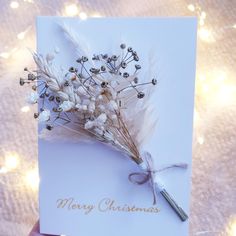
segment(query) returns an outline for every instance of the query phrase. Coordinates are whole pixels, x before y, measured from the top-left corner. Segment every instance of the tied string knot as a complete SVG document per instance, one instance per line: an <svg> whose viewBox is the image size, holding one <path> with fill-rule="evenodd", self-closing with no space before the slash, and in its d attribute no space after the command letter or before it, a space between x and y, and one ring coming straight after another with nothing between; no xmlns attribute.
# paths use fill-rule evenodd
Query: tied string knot
<svg viewBox="0 0 236 236"><path fill-rule="evenodd" d="M149 182L152 188L153 198L153 205L155 205L157 201L157 190L158 188L160 192L164 188L162 184L157 180L157 173L161 172L168 169L177 168L181 168L185 169L189 166L185 163L177 163L169 165L159 169L154 169L154 162L152 157L150 153L148 152L144 152L142 156L143 162L139 165L143 171L130 173L128 177L130 182L131 182L138 185L142 185L148 182Z"/></svg>

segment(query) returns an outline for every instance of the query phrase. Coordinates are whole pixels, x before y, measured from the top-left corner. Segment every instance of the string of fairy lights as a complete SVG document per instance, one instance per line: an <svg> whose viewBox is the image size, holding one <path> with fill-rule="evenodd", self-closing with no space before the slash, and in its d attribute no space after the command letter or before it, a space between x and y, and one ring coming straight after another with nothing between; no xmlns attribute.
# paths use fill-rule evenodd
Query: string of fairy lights
<svg viewBox="0 0 236 236"><path fill-rule="evenodd" d="M212 106L216 106L218 107L230 105L236 102L236 87L229 78L231 74L227 71L222 69L217 69L206 74L197 73L196 96L204 103L211 103ZM207 24L208 15L201 7L199 4L190 4L186 6L191 15L197 16L199 20L198 38L200 43L206 43L211 44L217 42L216 36L216 32L209 28ZM82 20L85 20L89 17L102 17L102 15L97 12L88 13L82 10L80 4L73 2L71 3L65 3L59 12L53 12L57 15L63 16L78 17ZM4 157L4 161L0 166L0 175L16 172L21 167L22 158L15 152L7 152ZM13 57L17 52L19 48L17 42L25 40L32 29L31 24L22 31L17 34L16 37L15 47L5 50L0 51L0 61L7 61ZM37 192L39 183L38 168L34 166L28 170L24 171L24 175L23 177L25 185L29 187L32 191ZM196 141L198 145L204 145L205 141L204 133L199 128L201 121L201 115L195 107L194 122L196 133ZM9 1L9 8L13 11L19 11L22 4L32 4L37 5L38 3L33 0L18 0L18 1ZM230 236L236 236L236 219L231 219L228 228L227 234ZM236 21L232 25L224 26L224 30L236 30ZM25 105L20 108L20 112L25 113L29 112L31 108L27 105ZM18 63L16 59L14 63Z"/></svg>

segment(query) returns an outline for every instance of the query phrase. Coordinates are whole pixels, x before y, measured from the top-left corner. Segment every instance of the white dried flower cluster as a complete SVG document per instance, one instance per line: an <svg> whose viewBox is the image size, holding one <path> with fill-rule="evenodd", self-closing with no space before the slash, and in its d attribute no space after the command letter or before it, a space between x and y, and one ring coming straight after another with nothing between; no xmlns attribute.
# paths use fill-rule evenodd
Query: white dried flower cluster
<svg viewBox="0 0 236 236"><path fill-rule="evenodd" d="M32 73L26 68L28 75L27 79L20 79L20 85L33 83L32 89L35 91L30 94L28 101L31 103L35 103L40 99L39 103L40 107L39 112L34 115L41 122L46 122L46 128L50 130L53 128L55 121L60 121L66 124L71 123L78 123L81 131L91 135L124 151L136 161L140 158L139 154L138 145L139 140L137 133L133 132L132 123L127 117L127 109L134 109L139 102L143 103L139 100L145 97L144 89L146 84L151 84L155 85L157 82L155 78L150 81L145 83L139 83L138 73L141 68L140 64L136 64L139 60L137 53L130 47L126 48L126 44L121 44L122 55L110 55L104 54L94 55L92 59L93 63L98 67L89 67L90 63L87 57L83 56L77 59L78 66L70 68L64 75L61 71L56 69L54 63L55 54L49 54L44 57L40 55L34 54L34 59L38 67L37 74ZM52 103L51 107L45 107L46 100ZM138 112L143 112L147 107L138 108ZM127 66L133 64L133 72L130 73L131 69ZM138 119L137 116L132 118ZM35 90L39 91L39 95Z"/></svg>

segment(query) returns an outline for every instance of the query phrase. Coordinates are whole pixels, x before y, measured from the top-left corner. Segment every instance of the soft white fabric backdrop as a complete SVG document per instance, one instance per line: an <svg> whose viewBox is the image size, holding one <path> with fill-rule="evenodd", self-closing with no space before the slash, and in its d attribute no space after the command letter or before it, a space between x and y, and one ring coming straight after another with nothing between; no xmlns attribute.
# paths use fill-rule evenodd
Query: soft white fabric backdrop
<svg viewBox="0 0 236 236"><path fill-rule="evenodd" d="M35 42L35 15L60 15L64 14L65 5L71 3L77 3L80 7L79 11L85 12L89 15L99 14L103 16L179 16L196 15L196 11L192 12L187 8L188 4L198 4L206 13L205 26L208 31L201 30L198 45L197 79L195 133L193 144L194 149L193 164L191 211L190 226L190 235L235 235L236 227L236 143L236 89L235 67L236 57L236 29L232 27L236 22L236 2L231 0L222 1L218 0L193 1L179 0L167 0L163 1L153 0L118 0L92 0L70 1L66 2L61 0L35 0L33 4L28 0L18 0L19 6L16 10L10 7L11 1L1 0L0 15L0 92L1 96L0 109L0 167L4 165L6 153L16 152L20 158L19 166L14 170L7 173L0 173L0 236L25 236L38 217L37 206L37 191L31 188L25 179L25 177L30 169L37 167L36 123L32 118L32 109L28 112L22 112L21 108L25 105L24 99L25 89L18 86L18 79L22 72L22 68L30 63L30 56L27 52L26 47L34 48ZM27 30L23 40L18 39L16 35ZM8 59L6 52L10 53Z"/></svg>

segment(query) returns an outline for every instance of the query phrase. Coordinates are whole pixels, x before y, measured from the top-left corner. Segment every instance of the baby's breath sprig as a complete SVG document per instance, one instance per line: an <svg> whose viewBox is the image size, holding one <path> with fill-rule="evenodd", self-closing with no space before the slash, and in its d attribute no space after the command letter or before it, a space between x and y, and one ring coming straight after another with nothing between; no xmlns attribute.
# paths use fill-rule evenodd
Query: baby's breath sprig
<svg viewBox="0 0 236 236"><path fill-rule="evenodd" d="M123 42L120 46L121 50L121 55L97 54L93 55L92 59L94 66L91 66L88 56L81 56L76 61L76 65L69 68L64 74L55 71L54 59L54 55L48 54L45 58L41 55L33 54L38 69L35 71L29 71L27 67L23 70L27 72L26 78L20 78L20 85L31 85L33 91L29 94L28 101L31 103L38 103L39 107L38 112L34 114L34 118L45 123L45 128L51 130L58 125L63 126L74 124L78 127L78 131L86 134L98 140L109 144L123 151L137 163L143 162L139 152L139 143L132 130L129 130L126 114L131 104L138 105L138 100L145 98L145 85L157 85L157 80L154 78L147 82L139 82L138 76L141 69L137 52L131 47L127 47Z"/></svg>

